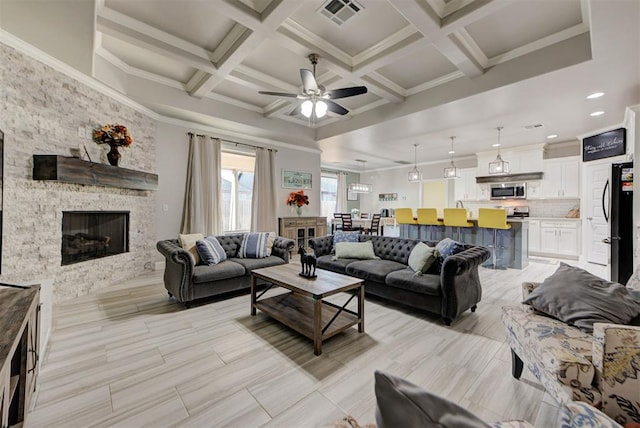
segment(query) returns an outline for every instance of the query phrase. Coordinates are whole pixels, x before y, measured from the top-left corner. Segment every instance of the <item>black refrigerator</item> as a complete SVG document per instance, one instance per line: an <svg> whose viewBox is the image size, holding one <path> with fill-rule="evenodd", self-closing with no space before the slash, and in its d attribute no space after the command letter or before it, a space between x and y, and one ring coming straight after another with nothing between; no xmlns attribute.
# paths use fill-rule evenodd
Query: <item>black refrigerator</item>
<svg viewBox="0 0 640 428"><path fill-rule="evenodd" d="M633 241L634 237L633 216L633 162L612 164L612 176L610 186L610 212L611 254L611 281L625 284L633 272Z"/></svg>

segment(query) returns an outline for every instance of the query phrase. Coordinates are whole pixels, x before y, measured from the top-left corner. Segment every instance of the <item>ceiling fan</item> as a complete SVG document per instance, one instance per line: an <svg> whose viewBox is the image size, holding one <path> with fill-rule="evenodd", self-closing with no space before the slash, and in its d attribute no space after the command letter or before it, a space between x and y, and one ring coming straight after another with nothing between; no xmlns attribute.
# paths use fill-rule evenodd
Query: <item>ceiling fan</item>
<svg viewBox="0 0 640 428"><path fill-rule="evenodd" d="M341 115L347 114L348 110L332 100L335 99L344 98L367 93L367 88L364 86L359 86L327 90L323 86L318 84L315 77L316 67L319 58L317 54L310 54L308 57L313 67L313 71L306 69L300 69L300 73L303 86L302 93L298 94L264 91L259 91L260 94L294 98L305 101L298 104L288 115L294 116L300 114L310 119L312 115L316 118L321 118L325 116L328 111Z"/></svg>

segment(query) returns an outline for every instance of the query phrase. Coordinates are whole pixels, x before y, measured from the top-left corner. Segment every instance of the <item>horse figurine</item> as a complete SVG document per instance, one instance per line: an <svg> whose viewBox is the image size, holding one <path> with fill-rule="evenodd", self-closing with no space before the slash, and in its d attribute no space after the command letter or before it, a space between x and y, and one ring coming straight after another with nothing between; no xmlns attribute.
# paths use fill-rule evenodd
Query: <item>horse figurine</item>
<svg viewBox="0 0 640 428"><path fill-rule="evenodd" d="M303 247L300 245L298 252L300 259L302 268L302 272L299 274L302 276L311 278L316 276L316 258L314 254L307 254Z"/></svg>

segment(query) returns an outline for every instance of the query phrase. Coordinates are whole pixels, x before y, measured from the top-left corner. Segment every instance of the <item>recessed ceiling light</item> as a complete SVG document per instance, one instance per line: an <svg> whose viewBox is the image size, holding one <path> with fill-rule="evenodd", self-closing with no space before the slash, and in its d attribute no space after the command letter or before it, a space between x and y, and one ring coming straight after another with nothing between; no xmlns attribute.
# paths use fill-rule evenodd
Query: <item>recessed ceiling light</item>
<svg viewBox="0 0 640 428"><path fill-rule="evenodd" d="M604 111L597 111L593 112L589 115L593 117L603 115L604 113Z"/></svg>
<svg viewBox="0 0 640 428"><path fill-rule="evenodd" d="M548 135L547 138L548 139L553 139L558 137L558 135L556 134L550 134L552 135Z"/></svg>
<svg viewBox="0 0 640 428"><path fill-rule="evenodd" d="M451 154L455 154L455 151L451 150L447 153Z"/></svg>
<svg viewBox="0 0 640 428"><path fill-rule="evenodd" d="M604 93L602 92L596 92L587 96L587 99L595 99L600 97L604 95Z"/></svg>
<svg viewBox="0 0 640 428"><path fill-rule="evenodd" d="M496 143L492 144L492 147L500 147L500 144L499 143Z"/></svg>

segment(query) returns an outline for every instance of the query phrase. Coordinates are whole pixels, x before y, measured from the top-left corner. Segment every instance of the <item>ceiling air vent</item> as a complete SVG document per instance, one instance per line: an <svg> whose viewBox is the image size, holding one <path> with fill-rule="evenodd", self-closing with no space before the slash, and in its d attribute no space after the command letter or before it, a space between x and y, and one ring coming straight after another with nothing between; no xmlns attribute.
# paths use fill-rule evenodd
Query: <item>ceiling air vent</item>
<svg viewBox="0 0 640 428"><path fill-rule="evenodd" d="M543 127L543 124L539 123L537 124L533 124L525 126L524 127L525 129L530 130L531 130Z"/></svg>
<svg viewBox="0 0 640 428"><path fill-rule="evenodd" d="M398 161L394 161L395 163L403 165L410 165L411 163L412 162L401 160L396 160Z"/></svg>
<svg viewBox="0 0 640 428"><path fill-rule="evenodd" d="M345 22L363 9L359 4L352 0L329 0L323 4L319 10L320 14L327 18L340 27Z"/></svg>

